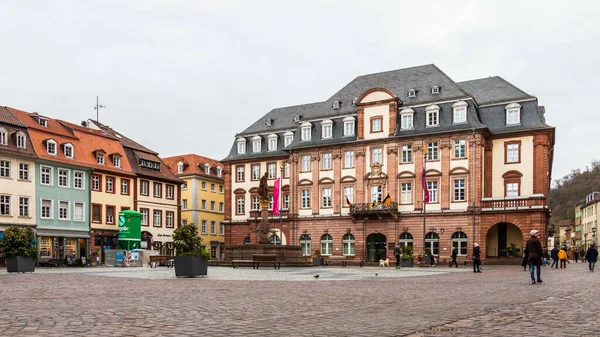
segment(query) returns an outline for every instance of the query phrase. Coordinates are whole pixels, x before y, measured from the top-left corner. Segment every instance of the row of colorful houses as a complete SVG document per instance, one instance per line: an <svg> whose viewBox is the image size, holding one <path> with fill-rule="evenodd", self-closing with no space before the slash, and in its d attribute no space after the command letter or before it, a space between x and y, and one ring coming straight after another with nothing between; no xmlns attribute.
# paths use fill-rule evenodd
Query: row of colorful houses
<svg viewBox="0 0 600 337"><path fill-rule="evenodd" d="M177 177L177 167L170 167L159 157L158 153L136 142L108 126L93 120L84 121L80 125L42 115L35 112L30 113L10 107L0 107L0 235L10 225L29 226L35 228L39 245L39 260L72 258L77 261L82 257L94 263L103 263L105 250L117 248L118 227L117 223L118 213L124 210L136 210L142 214L142 248L157 251L166 255L173 255L172 233L182 221L181 210L181 192L184 181Z"/></svg>

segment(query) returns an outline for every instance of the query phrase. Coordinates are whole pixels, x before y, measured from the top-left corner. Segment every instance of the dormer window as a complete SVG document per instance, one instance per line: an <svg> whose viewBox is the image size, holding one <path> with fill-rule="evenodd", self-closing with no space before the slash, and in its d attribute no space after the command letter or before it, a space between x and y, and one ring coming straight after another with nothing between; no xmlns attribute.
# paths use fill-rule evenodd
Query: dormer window
<svg viewBox="0 0 600 337"><path fill-rule="evenodd" d="M352 106L356 106L357 102L358 102L358 98L356 97L354 98L353 98L352 102Z"/></svg>
<svg viewBox="0 0 600 337"><path fill-rule="evenodd" d="M52 140L47 140L46 144L47 148L47 153L51 155L57 155L57 145L56 141Z"/></svg>
<svg viewBox="0 0 600 337"><path fill-rule="evenodd" d="M206 175L210 175L210 171L211 167L207 162L204 166L204 172Z"/></svg>
<svg viewBox="0 0 600 337"><path fill-rule="evenodd" d="M39 125L43 127L47 127L48 123L48 120L46 118L40 117L39 116L38 121Z"/></svg>
<svg viewBox="0 0 600 337"><path fill-rule="evenodd" d="M26 137L24 133L22 132L18 132L16 135L16 146L19 148L26 149Z"/></svg>
<svg viewBox="0 0 600 337"><path fill-rule="evenodd" d="M252 152L254 153L261 152L261 140L262 140L260 136L256 136L252 138Z"/></svg>
<svg viewBox="0 0 600 337"><path fill-rule="evenodd" d="M246 152L246 142L245 138L238 138L237 143L237 153L240 154L245 154Z"/></svg>
<svg viewBox="0 0 600 337"><path fill-rule="evenodd" d="M453 109L453 122L454 124L461 123L466 123L467 121L467 103L463 101L458 101L460 102L455 103L452 105Z"/></svg>
<svg viewBox="0 0 600 337"><path fill-rule="evenodd" d="M355 132L355 118L350 116L343 119L344 127L343 137L344 136L354 136Z"/></svg>
<svg viewBox="0 0 600 337"><path fill-rule="evenodd" d="M184 170L184 163L182 162L178 162L177 166L178 168L178 174L182 174Z"/></svg>
<svg viewBox="0 0 600 337"><path fill-rule="evenodd" d="M217 167L217 177L222 177L222 169L221 167Z"/></svg>
<svg viewBox="0 0 600 337"><path fill-rule="evenodd" d="M411 89L408 91L408 95L406 95L410 98L412 98L416 97L416 89Z"/></svg>
<svg viewBox="0 0 600 337"><path fill-rule="evenodd" d="M267 137L268 143L268 151L276 151L277 149L277 135L273 134L271 134Z"/></svg>
<svg viewBox="0 0 600 337"><path fill-rule="evenodd" d="M339 109L340 107L340 101L336 100L334 101L333 101L332 105L332 109Z"/></svg>
<svg viewBox="0 0 600 337"><path fill-rule="evenodd" d="M440 110L439 106L435 105L431 105L425 109L426 115L426 126L428 127L439 126L439 110Z"/></svg>
<svg viewBox="0 0 600 337"><path fill-rule="evenodd" d="M434 95L439 94L440 92L440 87L436 86L433 86L431 89L431 94Z"/></svg>
<svg viewBox="0 0 600 337"><path fill-rule="evenodd" d="M121 160L120 156L113 156L112 160L113 162L113 166L116 168L120 168L121 166Z"/></svg>
<svg viewBox="0 0 600 337"><path fill-rule="evenodd" d="M302 124L301 129L301 141L310 141L312 137L312 124L308 122L306 122Z"/></svg>
<svg viewBox="0 0 600 337"><path fill-rule="evenodd" d="M298 121L299 123L301 119L301 115L295 115L294 118L294 122L298 123Z"/></svg>
<svg viewBox="0 0 600 337"><path fill-rule="evenodd" d="M68 143L66 145L65 143L63 149L65 156L65 157L69 158L73 158L74 156L74 148L72 144Z"/></svg>
<svg viewBox="0 0 600 337"><path fill-rule="evenodd" d="M332 131L333 122L330 120L323 120L325 121L321 122L322 128L322 139L328 139L333 138Z"/></svg>
<svg viewBox="0 0 600 337"><path fill-rule="evenodd" d="M403 109L400 113L401 125L401 130L409 130L414 129L414 122L413 124L414 116L414 112L412 109L408 108L407 109Z"/></svg>
<svg viewBox="0 0 600 337"><path fill-rule="evenodd" d="M97 152L96 155L96 160L98 164L105 165L105 154L100 152Z"/></svg>
<svg viewBox="0 0 600 337"><path fill-rule="evenodd" d="M520 123L520 115L521 105L517 103L511 103L505 107L506 113L506 124L509 125L519 125Z"/></svg>
<svg viewBox="0 0 600 337"><path fill-rule="evenodd" d="M265 126L269 126L268 127L272 126L272 119L269 118L265 120Z"/></svg>
<svg viewBox="0 0 600 337"><path fill-rule="evenodd" d="M294 134L292 133L294 132L287 132L285 133L284 134L284 147L286 147L290 145L293 141Z"/></svg>
<svg viewBox="0 0 600 337"><path fill-rule="evenodd" d="M2 128L0 128L0 145L8 145L8 141L7 143L8 137L8 133L6 129Z"/></svg>

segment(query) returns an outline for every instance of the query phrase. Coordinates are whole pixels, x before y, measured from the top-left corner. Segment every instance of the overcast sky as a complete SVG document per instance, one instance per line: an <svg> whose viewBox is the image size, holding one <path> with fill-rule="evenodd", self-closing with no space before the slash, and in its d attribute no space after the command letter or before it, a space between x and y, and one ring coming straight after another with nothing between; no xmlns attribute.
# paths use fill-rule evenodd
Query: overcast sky
<svg viewBox="0 0 600 337"><path fill-rule="evenodd" d="M553 177L557 179L600 158L596 153L598 110L593 99L598 96L600 73L598 49L600 30L597 23L600 2L537 1L321 1L24 1L2 0L0 6L0 104L77 123L88 118L95 118L96 95L107 108L100 110L100 120L165 157L185 153L195 153L219 160L228 154L236 134L274 108L323 101L359 75L434 63L456 82L498 75L525 91L538 97L540 105L546 106L547 123L557 128Z"/></svg>

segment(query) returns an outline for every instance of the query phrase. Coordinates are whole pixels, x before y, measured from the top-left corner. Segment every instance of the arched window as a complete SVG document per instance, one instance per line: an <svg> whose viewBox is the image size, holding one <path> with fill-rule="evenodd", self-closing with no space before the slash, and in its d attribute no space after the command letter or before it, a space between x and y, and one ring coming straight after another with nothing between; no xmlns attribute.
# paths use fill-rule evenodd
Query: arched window
<svg viewBox="0 0 600 337"><path fill-rule="evenodd" d="M250 238L248 235L246 238L245 236L244 243L246 245L250 244Z"/></svg>
<svg viewBox="0 0 600 337"><path fill-rule="evenodd" d="M332 252L333 240L330 234L325 234L321 236L321 255L332 255Z"/></svg>
<svg viewBox="0 0 600 337"><path fill-rule="evenodd" d="M281 244L281 240L279 236L276 234L272 234L269 238L269 240L272 244L279 245Z"/></svg>
<svg viewBox="0 0 600 337"><path fill-rule="evenodd" d="M413 247L413 237L410 233L406 232L403 233L399 235L398 241L401 247L405 247L410 246L412 249Z"/></svg>
<svg viewBox="0 0 600 337"><path fill-rule="evenodd" d="M306 234L302 234L300 237L300 243L303 257L304 256L310 256L311 254L311 239L310 235Z"/></svg>
<svg viewBox="0 0 600 337"><path fill-rule="evenodd" d="M435 256L439 255L439 235L436 233L432 232L428 232L425 237L425 248L429 250Z"/></svg>
<svg viewBox="0 0 600 337"><path fill-rule="evenodd" d="M344 235L342 241L343 251L343 255L347 255L354 256L355 254L355 237L351 234L347 233L349 234Z"/></svg>
<svg viewBox="0 0 600 337"><path fill-rule="evenodd" d="M456 248L459 256L466 256L467 254L467 236L464 232L460 231L457 231L452 234L451 238L452 244L452 249Z"/></svg>

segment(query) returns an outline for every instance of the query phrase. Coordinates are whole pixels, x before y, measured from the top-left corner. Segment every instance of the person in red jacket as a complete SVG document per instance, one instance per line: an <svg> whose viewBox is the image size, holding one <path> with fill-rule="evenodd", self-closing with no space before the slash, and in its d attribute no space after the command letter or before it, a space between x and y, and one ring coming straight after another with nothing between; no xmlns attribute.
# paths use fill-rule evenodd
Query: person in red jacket
<svg viewBox="0 0 600 337"><path fill-rule="evenodd" d="M526 244L526 249L528 256L528 262L532 284L536 284L536 278L533 276L537 276L537 283L541 283L541 269L543 253L543 249L539 240L539 232L536 230L532 230L530 233L531 237ZM534 269L536 269L536 275L534 275Z"/></svg>

